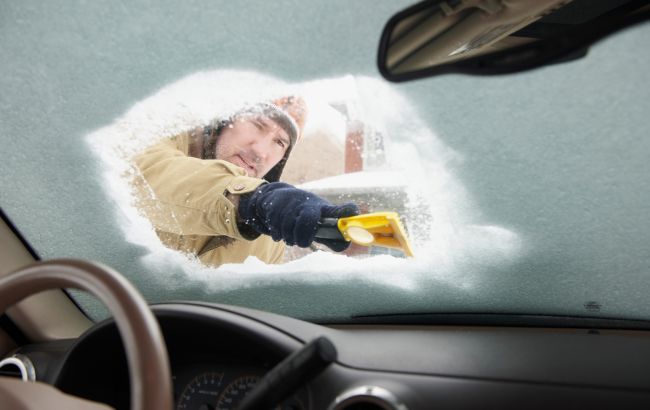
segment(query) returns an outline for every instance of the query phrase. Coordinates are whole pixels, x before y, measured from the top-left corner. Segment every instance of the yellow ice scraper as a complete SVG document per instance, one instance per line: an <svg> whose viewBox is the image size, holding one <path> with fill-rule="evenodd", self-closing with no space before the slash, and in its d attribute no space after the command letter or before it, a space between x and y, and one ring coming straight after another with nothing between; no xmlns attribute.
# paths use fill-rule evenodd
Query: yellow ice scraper
<svg viewBox="0 0 650 410"><path fill-rule="evenodd" d="M349 217L339 218L323 218L319 223L319 227L316 233L316 238L335 240L343 240L365 246L377 246L398 249L404 252L406 256L412 257L413 253L405 231L400 221L398 214L394 212L378 212Z"/></svg>

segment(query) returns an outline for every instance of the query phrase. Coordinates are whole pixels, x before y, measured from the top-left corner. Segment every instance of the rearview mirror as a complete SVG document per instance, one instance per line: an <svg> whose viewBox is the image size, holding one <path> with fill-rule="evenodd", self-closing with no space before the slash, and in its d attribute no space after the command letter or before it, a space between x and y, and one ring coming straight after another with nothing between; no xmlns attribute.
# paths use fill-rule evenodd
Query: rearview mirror
<svg viewBox="0 0 650 410"><path fill-rule="evenodd" d="M426 0L398 13L389 20L384 29L380 42L378 61L379 70L385 78L391 81L404 81L443 73L498 74L516 72L582 57L586 54L589 45L611 33L632 24L648 19L650 12L647 1L624 0L594 3L590 0Z"/></svg>

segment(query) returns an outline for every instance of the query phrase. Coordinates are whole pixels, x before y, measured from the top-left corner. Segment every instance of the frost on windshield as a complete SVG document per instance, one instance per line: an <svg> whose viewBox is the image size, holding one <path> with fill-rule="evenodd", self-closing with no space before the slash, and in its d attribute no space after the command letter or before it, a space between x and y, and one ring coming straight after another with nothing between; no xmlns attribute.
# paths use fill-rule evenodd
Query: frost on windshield
<svg viewBox="0 0 650 410"><path fill-rule="evenodd" d="M177 287L189 280L217 291L286 282L318 283L340 281L365 281L405 290L416 290L423 283L443 283L456 287L472 287L462 274L464 267L513 263L521 249L519 236L506 227L484 224L480 211L452 171L462 163L462 155L445 146L428 124L419 117L416 108L392 86L374 78L350 76L292 84L255 72L218 70L195 73L172 84L139 102L113 123L89 134L87 140L104 165L104 186L115 202L117 220L126 240L148 249L143 262L150 267L163 287ZM282 181L317 194L335 203L355 201L363 212L394 211L400 215L415 253L415 258L404 258L401 252L383 248L354 246L341 255L319 247L305 248L287 247L281 265L266 264L252 256L240 264L224 264L215 268L202 264L195 255L174 250L164 246L150 222L137 205L132 183L142 176L130 160L134 155L164 139L208 123L218 116L227 116L246 106L288 95L297 95L304 99L308 112L301 140L292 151L282 175Z"/></svg>

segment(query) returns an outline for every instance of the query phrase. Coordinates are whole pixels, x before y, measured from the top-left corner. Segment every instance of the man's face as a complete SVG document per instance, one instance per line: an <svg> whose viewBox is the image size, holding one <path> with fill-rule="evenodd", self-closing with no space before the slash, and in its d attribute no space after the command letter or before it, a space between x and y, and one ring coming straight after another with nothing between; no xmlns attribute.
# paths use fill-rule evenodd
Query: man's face
<svg viewBox="0 0 650 410"><path fill-rule="evenodd" d="M216 152L216 159L225 160L241 167L247 172L248 176L261 178L273 168L284 156L290 144L290 139L286 131L272 120L264 117L248 116L236 119L233 123L222 130L218 138Z"/></svg>

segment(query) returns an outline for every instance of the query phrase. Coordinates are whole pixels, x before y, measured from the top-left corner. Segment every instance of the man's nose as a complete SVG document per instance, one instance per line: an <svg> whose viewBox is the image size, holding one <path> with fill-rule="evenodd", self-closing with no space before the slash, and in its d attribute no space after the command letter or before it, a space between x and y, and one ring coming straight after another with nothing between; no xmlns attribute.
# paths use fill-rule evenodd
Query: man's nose
<svg viewBox="0 0 650 410"><path fill-rule="evenodd" d="M268 152L268 150L264 143L264 141L259 139L255 139L257 140L252 141L250 146L252 152L255 156L254 160L257 162L260 162L267 158Z"/></svg>

